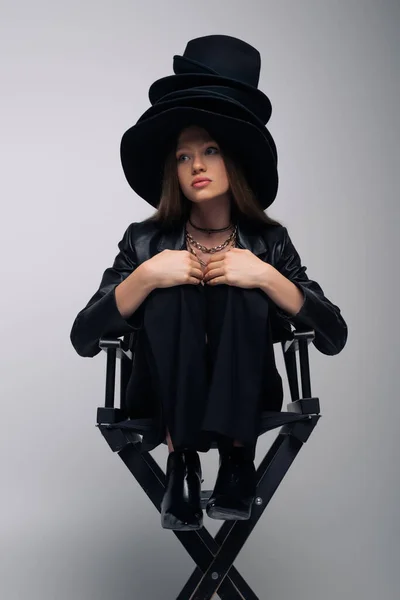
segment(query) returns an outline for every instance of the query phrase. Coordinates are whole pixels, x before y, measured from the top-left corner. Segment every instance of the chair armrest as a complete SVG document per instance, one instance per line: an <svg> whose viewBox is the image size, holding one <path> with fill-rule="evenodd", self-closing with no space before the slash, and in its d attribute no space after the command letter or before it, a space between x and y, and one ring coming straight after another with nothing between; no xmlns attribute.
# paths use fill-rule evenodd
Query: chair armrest
<svg viewBox="0 0 400 600"><path fill-rule="evenodd" d="M303 330L298 330L294 329L291 333L292 338L281 342L283 352L292 402L294 402L300 399L298 380L298 375L296 351L299 351L301 381L302 393L302 398L312 398L311 389L308 346L315 337L315 332L313 329Z"/></svg>
<svg viewBox="0 0 400 600"><path fill-rule="evenodd" d="M309 343L310 344L315 337L315 330L311 329L312 330L299 330L299 331L295 329L292 333L292 338L283 342L283 353L290 352L295 352L299 350L299 342L304 341L308 347Z"/></svg>
<svg viewBox="0 0 400 600"><path fill-rule="evenodd" d="M107 355L106 364L105 403L105 407L99 407L97 411L97 423L114 423L126 419L125 397L127 384L129 379L133 357L133 353L130 347L132 339L129 335L125 335L122 339L115 337L100 338L99 343L100 348L105 351ZM115 407L116 359L120 359L120 408Z"/></svg>
<svg viewBox="0 0 400 600"><path fill-rule="evenodd" d="M106 352L110 349L116 349L116 357L120 359L124 354L128 359L132 360L132 352L129 347L129 344L126 338L113 338L107 337L109 338L100 338L99 343L99 347Z"/></svg>

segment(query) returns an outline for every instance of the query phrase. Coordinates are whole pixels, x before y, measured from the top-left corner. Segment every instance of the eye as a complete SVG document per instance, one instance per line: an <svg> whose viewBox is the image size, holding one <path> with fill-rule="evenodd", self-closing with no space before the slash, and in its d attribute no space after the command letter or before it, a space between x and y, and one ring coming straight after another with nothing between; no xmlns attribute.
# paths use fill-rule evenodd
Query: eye
<svg viewBox="0 0 400 600"><path fill-rule="evenodd" d="M211 154L207 151L212 150L214 150L216 154L217 152L218 154L219 150L217 147L213 146L208 146L206 149L206 154ZM183 159L189 155L185 154L182 153L177 156L177 162L183 162L185 161L181 159ZM213 154L215 153L210 153Z"/></svg>

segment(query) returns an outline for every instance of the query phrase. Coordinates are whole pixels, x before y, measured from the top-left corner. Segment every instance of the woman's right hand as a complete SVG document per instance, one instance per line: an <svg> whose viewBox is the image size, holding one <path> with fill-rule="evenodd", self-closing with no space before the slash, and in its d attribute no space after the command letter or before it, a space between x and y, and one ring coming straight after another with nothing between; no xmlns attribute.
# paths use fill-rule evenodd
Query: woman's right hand
<svg viewBox="0 0 400 600"><path fill-rule="evenodd" d="M192 284L197 285L201 283L203 279L203 272L198 258L186 250L172 250L166 249L155 255L143 263L146 268L146 273L150 280L153 287L158 288L165 288L185 284Z"/></svg>

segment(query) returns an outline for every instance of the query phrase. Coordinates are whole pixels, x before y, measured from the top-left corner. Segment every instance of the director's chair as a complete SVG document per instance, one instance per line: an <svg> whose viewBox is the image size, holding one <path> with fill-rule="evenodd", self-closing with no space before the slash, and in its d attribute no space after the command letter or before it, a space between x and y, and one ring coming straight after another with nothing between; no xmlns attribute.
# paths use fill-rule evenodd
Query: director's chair
<svg viewBox="0 0 400 600"><path fill-rule="evenodd" d="M314 338L314 330L288 330L283 327L273 331L273 343L281 343L292 402L287 405L288 412L267 411L263 413L260 425L260 434L281 426L277 437L257 469L257 490L250 520L244 521L224 521L214 539L204 525L199 531L173 531L197 565L176 600L209 600L217 593L221 600L259 600L256 595L235 568L233 563L301 448L308 439L320 416L319 398L311 396L308 346ZM113 452L117 452L159 512L167 477L149 452L140 452L143 433L152 427L152 420L127 418L125 402L127 384L130 376L137 332L136 331L121 338L101 338L98 344L107 353L105 406L97 409L97 425ZM120 366L120 408L114 407L117 358ZM202 507L204 508L213 491L202 491ZM299 394L297 351L299 355L302 398Z"/></svg>

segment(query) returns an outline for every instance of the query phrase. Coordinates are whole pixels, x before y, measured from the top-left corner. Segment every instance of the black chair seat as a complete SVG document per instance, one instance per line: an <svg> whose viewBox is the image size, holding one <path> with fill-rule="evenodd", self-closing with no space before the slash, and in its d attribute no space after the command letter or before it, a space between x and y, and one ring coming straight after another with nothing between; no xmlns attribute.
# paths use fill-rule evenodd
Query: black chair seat
<svg viewBox="0 0 400 600"><path fill-rule="evenodd" d="M265 432L276 428L285 425L298 421L308 420L311 416L308 414L297 414L293 412L277 411L264 411L260 421L259 434L265 433ZM151 418L131 419L129 418L122 421L111 423L100 423L98 424L109 429L129 430L141 434L151 431L154 426L154 422ZM212 447L217 447L213 443Z"/></svg>

